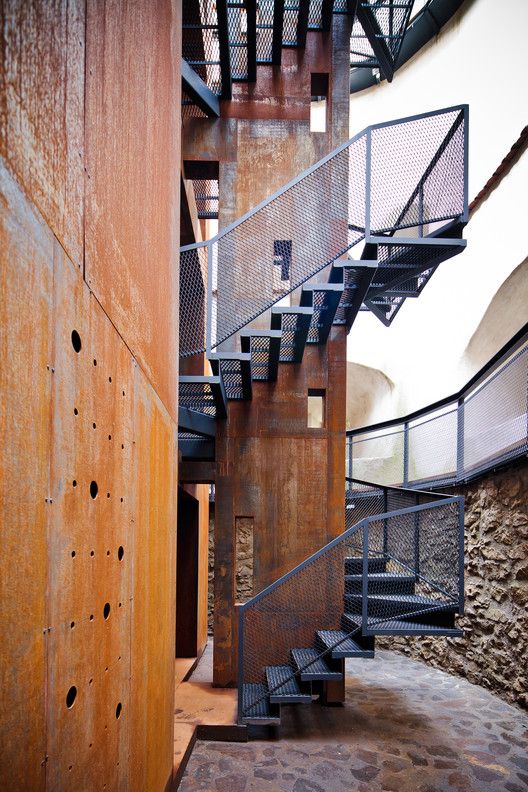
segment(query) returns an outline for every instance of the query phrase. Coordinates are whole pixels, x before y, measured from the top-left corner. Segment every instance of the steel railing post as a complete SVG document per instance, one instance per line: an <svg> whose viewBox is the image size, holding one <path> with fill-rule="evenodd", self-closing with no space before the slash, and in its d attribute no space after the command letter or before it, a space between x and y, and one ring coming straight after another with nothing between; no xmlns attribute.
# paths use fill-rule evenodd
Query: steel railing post
<svg viewBox="0 0 528 792"><path fill-rule="evenodd" d="M368 563L369 541L369 522L367 521L363 529L363 558L362 581L362 633L365 634L368 629Z"/></svg>
<svg viewBox="0 0 528 792"><path fill-rule="evenodd" d="M404 426L404 437L403 460L403 486L406 487L409 481L409 423L405 421Z"/></svg>
<svg viewBox="0 0 528 792"><path fill-rule="evenodd" d="M385 557L388 552L388 518L384 518L383 537L383 553ZM383 513L388 513L388 491L387 487L383 487Z"/></svg>
<svg viewBox="0 0 528 792"><path fill-rule="evenodd" d="M464 512L465 502L464 497L459 497L458 529L459 559L458 571L459 581L459 614L463 616L464 610L464 526Z"/></svg>
<svg viewBox="0 0 528 792"><path fill-rule="evenodd" d="M207 247L208 274L207 293L207 316L206 339L206 352L207 358L210 358L212 347L212 293L213 271L213 259L212 252L213 242L209 240Z"/></svg>
<svg viewBox="0 0 528 792"><path fill-rule="evenodd" d="M241 725L243 714L243 693L244 671L244 658L243 654L244 632L244 607L243 605L239 607L238 630L238 673L237 677L238 693L238 703L237 722Z"/></svg>
<svg viewBox="0 0 528 792"><path fill-rule="evenodd" d="M365 196L365 240L368 241L371 233L371 176L372 172L371 151L371 143L372 131L370 127L368 127L366 135L366 173Z"/></svg>
<svg viewBox="0 0 528 792"><path fill-rule="evenodd" d="M457 452L456 465L456 477L457 481L463 480L464 470L464 399L462 396L458 401L457 412L457 435L456 448Z"/></svg>

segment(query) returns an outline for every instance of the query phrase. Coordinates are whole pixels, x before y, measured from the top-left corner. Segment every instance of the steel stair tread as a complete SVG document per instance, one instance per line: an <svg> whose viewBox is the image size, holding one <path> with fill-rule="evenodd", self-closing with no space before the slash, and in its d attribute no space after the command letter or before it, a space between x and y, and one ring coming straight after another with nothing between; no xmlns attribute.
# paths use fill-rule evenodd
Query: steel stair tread
<svg viewBox="0 0 528 792"><path fill-rule="evenodd" d="M312 699L311 694L302 691L291 667L287 665L280 665L276 666L266 666L265 671L269 694L271 704L292 704L311 703Z"/></svg>
<svg viewBox="0 0 528 792"><path fill-rule="evenodd" d="M316 635L320 642L325 648L330 651L332 658L336 659L357 657L374 658L374 649L362 649L344 630L319 630Z"/></svg>
<svg viewBox="0 0 528 792"><path fill-rule="evenodd" d="M381 581L388 580L397 582L402 581L415 581L415 577L410 575L401 574L390 572L375 572L377 573L368 572L368 580ZM345 580L356 581L362 580L362 575L358 573L345 574Z"/></svg>
<svg viewBox="0 0 528 792"><path fill-rule="evenodd" d="M364 560L362 556L357 557L353 556L344 558L345 574L362 574ZM386 572L386 564L388 563L389 559L385 557L375 557L373 558L368 558L367 566L369 574L379 572Z"/></svg>
<svg viewBox="0 0 528 792"><path fill-rule="evenodd" d="M383 601L394 603L403 602L401 603L413 604L430 607L437 609L452 609L457 610L458 604L453 601L448 600L444 601L436 600L422 595L412 594L390 594L368 593L368 599L378 602ZM344 595L348 598L362 598L361 594L352 593Z"/></svg>
<svg viewBox="0 0 528 792"><path fill-rule="evenodd" d="M300 679L303 681L321 680L325 681L340 680L342 676L341 672L333 671L326 661L321 657L316 649L312 648L293 648L290 652L294 666L300 671Z"/></svg>
<svg viewBox="0 0 528 792"><path fill-rule="evenodd" d="M393 634L410 636L414 635L421 636L436 635L452 637L462 637L464 633L461 629L455 628L449 628L432 624L423 624L409 621L389 619L385 621L381 621L378 619L368 619L368 629L370 633L378 635L389 635Z"/></svg>
<svg viewBox="0 0 528 792"><path fill-rule="evenodd" d="M280 723L280 706L270 704L268 690L265 684L261 683L244 683L242 691L242 722L247 723L254 723L267 724Z"/></svg>

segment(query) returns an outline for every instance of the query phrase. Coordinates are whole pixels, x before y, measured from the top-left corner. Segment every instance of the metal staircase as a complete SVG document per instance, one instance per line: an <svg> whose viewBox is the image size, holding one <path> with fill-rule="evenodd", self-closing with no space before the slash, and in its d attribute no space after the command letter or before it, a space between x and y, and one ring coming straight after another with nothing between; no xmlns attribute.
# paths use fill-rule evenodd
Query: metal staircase
<svg viewBox="0 0 528 792"><path fill-rule="evenodd" d="M459 106L367 128L209 241L180 248L180 355L183 359L206 354L214 375L180 377L180 446L184 460L214 459L215 422L227 416L230 401L250 400L255 383L276 380L280 365L301 365L306 346L326 343L333 326L351 328L360 310L370 310L383 322L390 325L406 298L418 296L438 266L465 248L461 236L467 217L467 106ZM239 608L239 721L248 724L278 723L281 705L310 703L315 696L326 696L327 685L343 682L345 658L373 657L375 635L461 635L453 620L463 607L463 498L345 480L345 532Z"/></svg>
<svg viewBox="0 0 528 792"><path fill-rule="evenodd" d="M461 235L467 218L467 106L461 106L368 127L209 241L184 247L180 251L180 355L185 358L206 353L214 375L180 377L180 424L183 458L211 459L213 454L214 422L197 429L200 414L213 419L226 417L229 401L250 400L254 382L275 381L281 364L300 364L307 346L325 344L334 325L350 329L360 310L370 311L388 326L407 299L419 295L440 263L460 253L466 245Z"/></svg>
<svg viewBox="0 0 528 792"><path fill-rule="evenodd" d="M463 633L455 627L455 615L463 612L463 498L375 485L346 479L347 528L344 533L239 608L239 722L247 724L280 724L281 705L310 703L325 693L325 683L344 681L344 658L374 658L376 635L422 636L427 635L458 637Z"/></svg>
<svg viewBox="0 0 528 792"><path fill-rule="evenodd" d="M379 69L383 77L391 81L409 22L414 0L281 0L186 0L183 5L182 52L185 65L183 72L183 111L186 116L216 116L220 114L219 99L232 99L232 82L255 82L258 64L280 66L283 48L305 48L308 31L330 32L332 14L348 14L353 20L351 39L351 66Z"/></svg>

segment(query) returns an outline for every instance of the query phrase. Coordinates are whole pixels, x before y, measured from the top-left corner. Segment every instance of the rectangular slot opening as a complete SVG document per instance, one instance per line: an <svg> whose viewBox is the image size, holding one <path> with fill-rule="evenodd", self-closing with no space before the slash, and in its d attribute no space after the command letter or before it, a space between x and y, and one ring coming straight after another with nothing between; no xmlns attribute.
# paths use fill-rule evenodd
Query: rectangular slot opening
<svg viewBox="0 0 528 792"><path fill-rule="evenodd" d="M253 595L253 541L254 517L235 516L235 521L236 543L236 586L235 599L237 603L242 604L249 600Z"/></svg>
<svg viewBox="0 0 528 792"><path fill-rule="evenodd" d="M325 428L325 389L308 389L308 395L307 418L307 424L308 428Z"/></svg>
<svg viewBox="0 0 528 792"><path fill-rule="evenodd" d="M329 83L328 74L314 73L311 76L311 91L310 114L310 132L325 133L327 128L328 96L328 89Z"/></svg>

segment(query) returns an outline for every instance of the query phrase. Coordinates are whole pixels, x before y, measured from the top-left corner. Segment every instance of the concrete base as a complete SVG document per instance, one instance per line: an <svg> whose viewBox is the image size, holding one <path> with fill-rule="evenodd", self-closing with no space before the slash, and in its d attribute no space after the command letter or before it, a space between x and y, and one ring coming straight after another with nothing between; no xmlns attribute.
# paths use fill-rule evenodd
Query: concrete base
<svg viewBox="0 0 528 792"><path fill-rule="evenodd" d="M212 688L212 642L209 642L201 658L176 659L176 670L174 742L174 757L173 790L177 790L192 751L196 739L236 742L247 742L247 727L237 725L237 689Z"/></svg>

